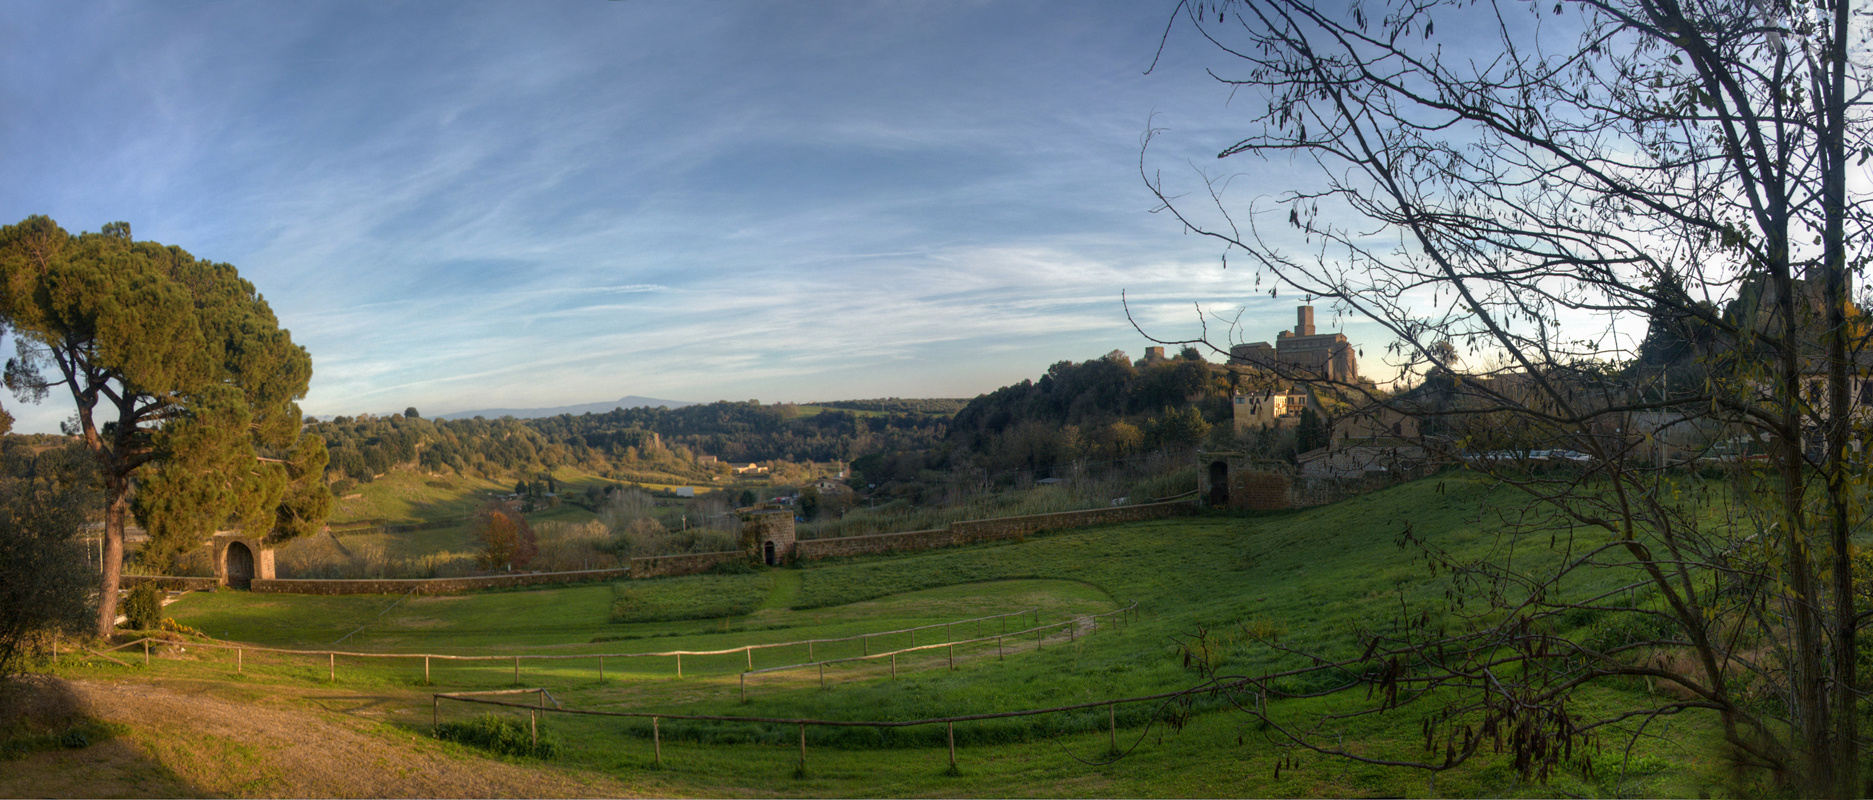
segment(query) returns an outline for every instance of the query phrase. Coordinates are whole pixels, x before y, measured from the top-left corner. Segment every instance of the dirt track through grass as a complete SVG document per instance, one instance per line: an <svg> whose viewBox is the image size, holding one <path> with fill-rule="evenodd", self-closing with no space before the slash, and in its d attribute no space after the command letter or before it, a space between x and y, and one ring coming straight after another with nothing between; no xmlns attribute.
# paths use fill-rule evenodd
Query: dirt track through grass
<svg viewBox="0 0 1873 800"><path fill-rule="evenodd" d="M0 772L0 796L110 797L115 796L444 797L540 796L544 797L635 796L642 792L593 773L575 774L536 764L495 761L459 746L443 743L388 724L413 713L412 704L342 689L308 690L297 696L232 691L220 684L125 679L114 681L73 681L68 684L89 706L94 717L125 726L129 733L88 749L39 753Z"/></svg>

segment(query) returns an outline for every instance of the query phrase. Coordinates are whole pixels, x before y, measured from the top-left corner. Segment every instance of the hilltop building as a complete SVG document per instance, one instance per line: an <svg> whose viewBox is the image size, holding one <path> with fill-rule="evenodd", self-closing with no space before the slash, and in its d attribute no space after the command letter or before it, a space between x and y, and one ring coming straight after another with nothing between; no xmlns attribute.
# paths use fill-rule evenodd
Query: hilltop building
<svg viewBox="0 0 1873 800"><path fill-rule="evenodd" d="M1315 327L1313 305L1297 307L1297 323L1294 329L1280 331L1273 346L1264 341L1235 345L1230 350L1229 368L1238 375L1251 378L1246 383L1238 379L1238 389L1233 401L1233 428L1238 437L1252 430L1298 425L1304 409L1312 405L1317 414L1323 412L1309 392L1293 385L1295 381L1324 380L1336 383L1353 383L1359 380L1354 347L1342 333L1318 333Z"/></svg>
<svg viewBox="0 0 1873 800"><path fill-rule="evenodd" d="M1354 348L1342 333L1316 333L1313 305L1302 305L1297 310L1297 323L1294 329L1280 331L1273 346L1264 341L1237 345L1231 348L1230 364L1268 369L1282 376L1309 379L1323 379L1340 383L1350 383L1359 379Z"/></svg>

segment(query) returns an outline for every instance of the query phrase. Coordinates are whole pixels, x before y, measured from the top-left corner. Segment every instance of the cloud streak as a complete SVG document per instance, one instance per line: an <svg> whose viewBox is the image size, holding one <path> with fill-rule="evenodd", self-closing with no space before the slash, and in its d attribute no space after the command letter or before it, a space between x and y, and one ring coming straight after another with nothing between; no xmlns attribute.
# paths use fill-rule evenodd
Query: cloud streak
<svg viewBox="0 0 1873 800"><path fill-rule="evenodd" d="M1035 374L1054 361L1143 346L1119 299L1152 331L1180 337L1194 329L1194 306L1255 309L1270 334L1291 315L1292 301L1257 299L1242 272L1221 270L1215 246L1158 217L1137 173L1139 138L1148 122L1215 124L1224 95L1173 56L1147 76L1166 11L1120 2L1018 4L722 3L703 13L675 4L328 3L293 6L241 1L197 6L126 0L94 6L25 1L0 26L0 104L19 111L0 122L0 166L17 179L0 197L0 223L43 212L75 231L125 218L137 234L239 266L316 360L308 413L562 405L635 393L689 400L971 395ZM18 409L24 429L51 430L60 409ZM1190 140L1223 143L1222 128L1194 128ZM1215 155L1166 149L1167 163Z"/></svg>

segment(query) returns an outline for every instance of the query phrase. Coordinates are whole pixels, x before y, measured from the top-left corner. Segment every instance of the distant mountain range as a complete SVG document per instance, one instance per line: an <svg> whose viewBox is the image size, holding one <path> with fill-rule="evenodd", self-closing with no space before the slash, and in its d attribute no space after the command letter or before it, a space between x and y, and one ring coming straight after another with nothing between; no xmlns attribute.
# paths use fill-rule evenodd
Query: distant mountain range
<svg viewBox="0 0 1873 800"><path fill-rule="evenodd" d="M466 419L478 416L490 419L496 419L507 416L523 419L543 418L569 414L578 415L589 413L606 413L618 408L650 407L663 406L673 409L693 405L697 403L633 396L627 396L617 400L559 407L541 408L501 408L464 411L433 415L433 419Z"/></svg>

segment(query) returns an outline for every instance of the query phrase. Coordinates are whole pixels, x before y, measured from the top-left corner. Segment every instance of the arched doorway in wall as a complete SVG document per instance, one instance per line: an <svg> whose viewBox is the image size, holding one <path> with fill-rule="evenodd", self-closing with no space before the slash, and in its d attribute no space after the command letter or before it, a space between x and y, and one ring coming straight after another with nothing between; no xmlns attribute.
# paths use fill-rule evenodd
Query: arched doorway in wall
<svg viewBox="0 0 1873 800"><path fill-rule="evenodd" d="M768 540L763 543L764 555L764 561L767 565L772 566L778 565L777 553L775 541Z"/></svg>
<svg viewBox="0 0 1873 800"><path fill-rule="evenodd" d="M1211 508L1222 508L1227 506L1229 501L1228 488L1228 467L1225 461L1219 460L1211 463L1208 468L1210 488L1207 501Z"/></svg>
<svg viewBox="0 0 1873 800"><path fill-rule="evenodd" d="M235 541L228 544L225 556L227 578L230 587L246 590L251 588L251 582L255 576L255 561L253 552L243 542Z"/></svg>

